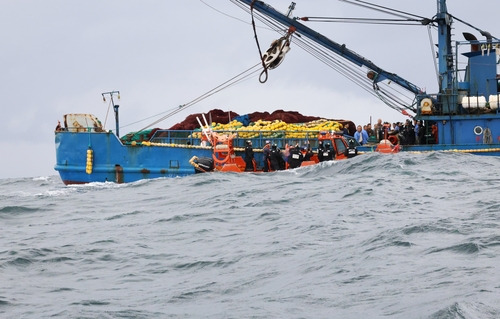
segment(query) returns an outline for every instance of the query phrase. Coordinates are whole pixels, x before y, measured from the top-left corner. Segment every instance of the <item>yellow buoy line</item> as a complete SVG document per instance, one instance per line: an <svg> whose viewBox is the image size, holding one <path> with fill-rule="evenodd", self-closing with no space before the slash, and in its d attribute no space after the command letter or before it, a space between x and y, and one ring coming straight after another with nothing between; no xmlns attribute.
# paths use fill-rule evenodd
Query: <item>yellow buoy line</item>
<svg viewBox="0 0 500 319"><path fill-rule="evenodd" d="M439 150L416 151L403 151L403 153L420 154L432 152L442 152L463 153L483 153L496 152L500 152L500 148L485 148L481 149L465 149L461 150L459 149ZM361 151L357 153L359 154L365 154L375 152L376 145L375 147L372 147L372 151L370 152L365 152Z"/></svg>

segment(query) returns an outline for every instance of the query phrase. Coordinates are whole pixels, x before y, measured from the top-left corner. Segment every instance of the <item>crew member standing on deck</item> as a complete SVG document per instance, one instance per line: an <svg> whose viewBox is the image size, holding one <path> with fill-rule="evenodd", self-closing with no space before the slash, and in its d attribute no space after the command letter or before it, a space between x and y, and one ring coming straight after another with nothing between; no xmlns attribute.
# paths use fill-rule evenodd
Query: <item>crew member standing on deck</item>
<svg viewBox="0 0 500 319"><path fill-rule="evenodd" d="M310 146L306 147L306 145L303 149L303 161L311 161L314 154Z"/></svg>
<svg viewBox="0 0 500 319"><path fill-rule="evenodd" d="M343 128L343 135L350 135L349 130L349 123L346 123Z"/></svg>
<svg viewBox="0 0 500 319"><path fill-rule="evenodd" d="M333 160L334 153L332 148L330 147L330 143L326 142L328 143L325 143L324 148L321 154L318 155L320 162ZM319 155L320 155L322 156L320 157Z"/></svg>
<svg viewBox="0 0 500 319"><path fill-rule="evenodd" d="M320 162L323 161L323 156L324 148L323 141L320 140L318 143L318 151L317 149L318 154L318 158Z"/></svg>
<svg viewBox="0 0 500 319"><path fill-rule="evenodd" d="M421 144L420 143L420 135L421 125L421 121L419 121L415 120L414 132L415 136L415 145Z"/></svg>
<svg viewBox="0 0 500 319"><path fill-rule="evenodd" d="M298 144L296 144L295 147L291 148L289 152L290 152L288 159L289 168L291 169L295 168L300 167L301 164L303 159L303 155Z"/></svg>
<svg viewBox="0 0 500 319"><path fill-rule="evenodd" d="M356 141L358 141L360 145L364 145L368 140L368 135L366 131L359 125L357 126L357 130L354 134L354 137Z"/></svg>
<svg viewBox="0 0 500 319"><path fill-rule="evenodd" d="M271 170L283 170L285 167L285 163L283 159L281 150L279 148L278 149L276 144L273 144L271 148L270 155Z"/></svg>
<svg viewBox="0 0 500 319"><path fill-rule="evenodd" d="M249 139L246 143L245 150L245 158L244 156L245 164L246 164L245 171L254 171L254 153L252 145L252 143Z"/></svg>
<svg viewBox="0 0 500 319"><path fill-rule="evenodd" d="M263 149L263 170L264 172L268 172L270 168L270 146L270 141L268 140L264 143L266 143Z"/></svg>

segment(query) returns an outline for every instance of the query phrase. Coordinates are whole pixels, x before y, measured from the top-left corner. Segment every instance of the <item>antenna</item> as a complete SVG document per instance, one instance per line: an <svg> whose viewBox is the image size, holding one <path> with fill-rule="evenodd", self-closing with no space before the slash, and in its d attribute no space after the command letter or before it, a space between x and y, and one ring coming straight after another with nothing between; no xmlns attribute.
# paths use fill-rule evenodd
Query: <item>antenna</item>
<svg viewBox="0 0 500 319"><path fill-rule="evenodd" d="M119 110L119 105L114 103L114 101L113 97L116 93L118 99L120 99L120 92L118 91L109 91L111 92L106 92L102 93L103 101L106 102L106 95L109 95L112 103L115 114L116 132L117 137L119 138L119 115L118 108Z"/></svg>

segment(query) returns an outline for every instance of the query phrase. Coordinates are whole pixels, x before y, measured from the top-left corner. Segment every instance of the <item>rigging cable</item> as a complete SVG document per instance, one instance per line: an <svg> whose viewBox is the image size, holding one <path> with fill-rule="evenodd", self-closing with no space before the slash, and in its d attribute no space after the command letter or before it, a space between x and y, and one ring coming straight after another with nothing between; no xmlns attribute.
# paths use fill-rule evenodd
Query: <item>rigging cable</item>
<svg viewBox="0 0 500 319"><path fill-rule="evenodd" d="M340 1L348 3L362 7L370 9L384 13L402 18L415 17L420 19L423 21L427 21L428 19L424 17L398 10L375 4L360 0L338 0Z"/></svg>
<svg viewBox="0 0 500 319"><path fill-rule="evenodd" d="M452 18L480 32L480 34L484 36L489 40L491 41L492 39L499 40L498 38L492 35L488 32L480 29L463 20L460 19L450 14L449 14Z"/></svg>
<svg viewBox="0 0 500 319"><path fill-rule="evenodd" d="M251 71L260 65L258 63L251 67L217 86L194 99L173 109L167 114L163 116L159 119L154 121L140 130L141 131L161 122L162 121L195 104L207 98L220 91L236 84L246 79L259 71L259 69ZM131 125L130 123L126 126Z"/></svg>
<svg viewBox="0 0 500 319"><path fill-rule="evenodd" d="M106 125L110 109L111 105L111 101L112 103L111 98L108 104L108 108L107 110L105 119L103 127L106 127Z"/></svg>
<svg viewBox="0 0 500 319"><path fill-rule="evenodd" d="M415 112L415 109L410 105L414 105L414 98L405 97L409 100L406 103L399 97L389 92L381 92L380 87L378 92L373 91L373 82L366 78L366 73L362 72L358 65L353 64L352 62L341 57L325 49L315 42L304 37L299 38L295 38L294 43L342 75L360 87L381 100L390 107L400 112L402 108ZM394 91L394 88L382 82L378 83L385 88L387 88ZM255 16L264 23L269 25L268 20L260 18L262 14ZM272 27L275 27L274 22Z"/></svg>
<svg viewBox="0 0 500 319"><path fill-rule="evenodd" d="M202 0L198 0L202 3L213 10L223 15L233 19L237 20L246 24L249 23L246 21L238 18L225 13L220 10L219 10L206 2Z"/></svg>
<svg viewBox="0 0 500 319"><path fill-rule="evenodd" d="M347 78L368 92L382 100L387 105L397 110L401 110L402 107L415 113L416 109L414 106L416 102L414 96L410 97L399 91L393 86L389 86L390 83L378 82L379 92L373 92L373 81L367 79L366 74L362 69L369 71L371 70L364 66L360 69L359 65L332 52L323 48L322 46L311 40L305 40L302 48ZM296 44L307 37L302 37L298 40L294 41ZM383 87L385 92L381 95L380 91L380 87ZM307 46L313 49L306 49ZM387 95L387 99L383 97Z"/></svg>
<svg viewBox="0 0 500 319"><path fill-rule="evenodd" d="M432 57L438 84L439 86L440 80L440 75L438 69L437 60L435 57L434 47L434 43L431 31L431 25L429 25L427 26L429 39L430 44L431 56Z"/></svg>
<svg viewBox="0 0 500 319"><path fill-rule="evenodd" d="M247 24L252 24L245 20L241 19L226 13L220 10L209 4L205 1L201 0L198 0L202 3L213 10L225 16L238 21ZM257 26L257 28L262 28L258 26Z"/></svg>
<svg viewBox="0 0 500 319"><path fill-rule="evenodd" d="M370 24L384 25L382 24L389 25L422 25L422 20L418 19L386 19L364 18L352 18L330 17L302 17L298 19L303 21L314 22L324 22L347 23Z"/></svg>
<svg viewBox="0 0 500 319"><path fill-rule="evenodd" d="M141 129L142 130L146 129L178 113L183 110L224 89L239 83L249 78L261 70L257 69L252 71L251 70L256 68L262 63L260 62L209 91L203 94L189 102L168 110L128 124L121 126L122 128L125 127L130 126L161 115L167 113L167 114L158 119ZM266 25L273 31L283 34L285 34L274 21L266 18L267 22ZM230 1L237 5L245 11L250 12L249 8L240 3L235 0ZM230 17L232 17L211 6L202 0L199 0L209 7L220 13ZM233 17L232 18L246 23L248 23L240 19ZM257 28L261 28L260 26L256 26Z"/></svg>

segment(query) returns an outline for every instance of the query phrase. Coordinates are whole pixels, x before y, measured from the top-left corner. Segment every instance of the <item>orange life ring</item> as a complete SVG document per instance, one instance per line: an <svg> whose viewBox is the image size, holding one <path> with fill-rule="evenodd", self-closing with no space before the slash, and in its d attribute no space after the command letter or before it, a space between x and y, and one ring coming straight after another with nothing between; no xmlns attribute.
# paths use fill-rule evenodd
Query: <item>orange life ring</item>
<svg viewBox="0 0 500 319"><path fill-rule="evenodd" d="M390 142L394 145L398 144L398 140L397 136L393 135L390 135L392 136L388 136L390 137L388 138Z"/></svg>

